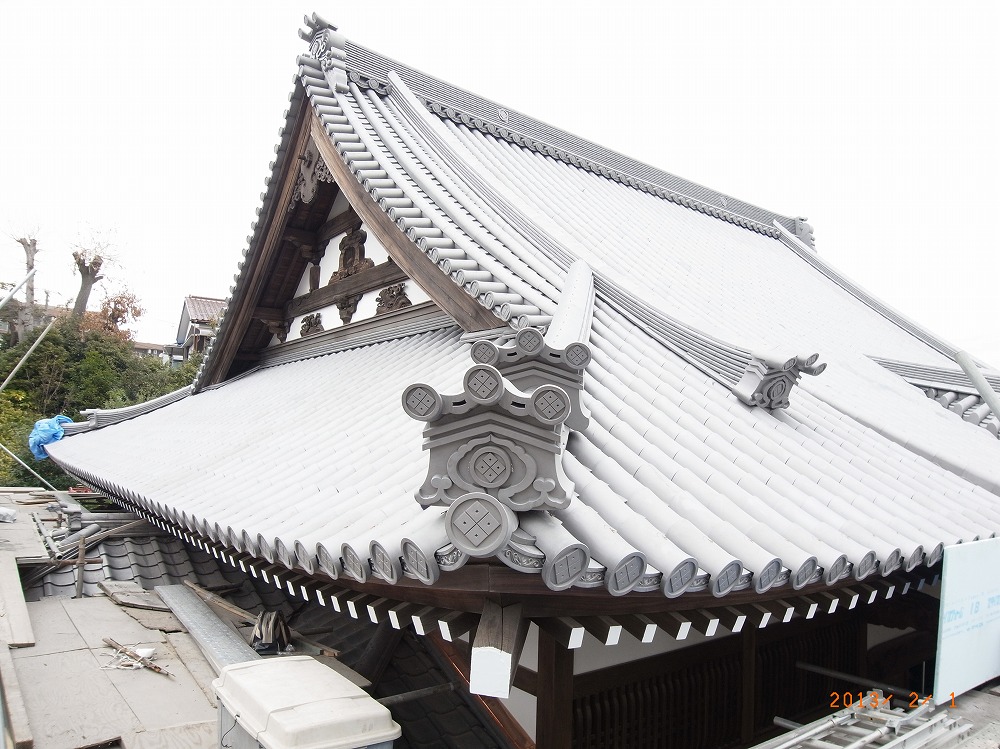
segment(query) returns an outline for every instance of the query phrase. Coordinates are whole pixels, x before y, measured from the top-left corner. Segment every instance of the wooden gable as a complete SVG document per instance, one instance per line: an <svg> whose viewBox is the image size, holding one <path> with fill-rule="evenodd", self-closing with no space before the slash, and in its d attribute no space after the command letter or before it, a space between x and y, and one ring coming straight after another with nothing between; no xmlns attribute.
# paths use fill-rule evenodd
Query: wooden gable
<svg viewBox="0 0 1000 749"><path fill-rule="evenodd" d="M443 274L388 216L358 182L325 133L300 91L296 116L289 117L292 134L286 157L277 164L271 178L275 183L274 198L268 202L238 277L227 312L227 325L217 341L200 382L201 386L216 384L251 369L275 337L283 342L295 322L298 334L312 334L352 321L353 308L362 295L380 290L379 309L395 309L408 304L403 285L409 280L467 331L488 330L506 325ZM366 262L365 239L374 238L388 257L380 262ZM339 259L336 271L324 278L319 265L328 254ZM337 306L340 315L322 317L318 310ZM304 290L303 276L310 278Z"/></svg>

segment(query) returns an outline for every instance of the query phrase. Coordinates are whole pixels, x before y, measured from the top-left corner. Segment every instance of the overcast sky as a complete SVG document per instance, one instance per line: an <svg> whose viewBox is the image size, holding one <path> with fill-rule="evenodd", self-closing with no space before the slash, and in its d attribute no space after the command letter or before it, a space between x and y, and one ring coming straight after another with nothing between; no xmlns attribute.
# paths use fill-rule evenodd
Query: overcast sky
<svg viewBox="0 0 1000 749"><path fill-rule="evenodd" d="M268 172L302 43L296 35L303 13L317 11L355 41L505 105L699 183L785 215L809 217L821 255L896 308L981 358L1000 366L1000 337L993 314L1000 259L994 248L1000 172L1000 68L995 47L1000 8L996 3L866 2L809 3L797 2L628 3L588 2L316 2L312 4L239 2L57 2L0 0L0 280L17 281L23 274L23 252L13 238L32 231L39 239L37 299L72 303L78 284L70 255L73 243L109 242L118 261L108 269L107 288L131 287L148 310L136 329L139 340L172 341L185 294L227 297Z"/></svg>

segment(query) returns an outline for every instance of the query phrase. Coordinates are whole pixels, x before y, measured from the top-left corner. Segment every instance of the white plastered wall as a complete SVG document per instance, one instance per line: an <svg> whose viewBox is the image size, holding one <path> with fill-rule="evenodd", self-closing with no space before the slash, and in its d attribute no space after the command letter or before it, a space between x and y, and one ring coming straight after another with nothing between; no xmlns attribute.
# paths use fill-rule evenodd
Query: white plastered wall
<svg viewBox="0 0 1000 749"><path fill-rule="evenodd" d="M320 286L326 285L334 272L338 269L340 254L340 243L346 234L342 233L330 239L320 265ZM374 290L364 294L350 322L356 322L374 317L376 313L379 290ZM384 247L363 223L362 227L367 233L367 239L365 243L365 254L376 266L385 262L390 258ZM321 314L324 331L343 326L338 308L333 304L315 311ZM405 284L405 292L413 305L429 300L429 296L413 281L407 280ZM327 220L342 213L350 206L342 192L334 202ZM301 325L304 314L293 318L286 340L290 341L300 338ZM309 292L309 271L311 266L307 266L299 281L295 294L297 297ZM278 338L273 336L269 346L278 345Z"/></svg>

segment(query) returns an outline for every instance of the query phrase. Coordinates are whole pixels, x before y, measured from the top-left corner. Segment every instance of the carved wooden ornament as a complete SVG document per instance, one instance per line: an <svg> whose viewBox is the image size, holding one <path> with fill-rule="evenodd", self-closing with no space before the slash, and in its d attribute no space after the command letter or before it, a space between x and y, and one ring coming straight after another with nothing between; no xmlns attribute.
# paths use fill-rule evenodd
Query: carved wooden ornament
<svg viewBox="0 0 1000 749"><path fill-rule="evenodd" d="M319 312L307 315L302 320L299 334L303 337L324 331L322 323L322 316Z"/></svg>
<svg viewBox="0 0 1000 749"><path fill-rule="evenodd" d="M338 270L332 274L328 284L347 278L370 268L374 268L374 262L365 256L365 243L367 239L367 234L359 224L349 230L340 243L340 254ZM359 294L346 297L336 304L342 321L345 325L351 321L363 296Z"/></svg>

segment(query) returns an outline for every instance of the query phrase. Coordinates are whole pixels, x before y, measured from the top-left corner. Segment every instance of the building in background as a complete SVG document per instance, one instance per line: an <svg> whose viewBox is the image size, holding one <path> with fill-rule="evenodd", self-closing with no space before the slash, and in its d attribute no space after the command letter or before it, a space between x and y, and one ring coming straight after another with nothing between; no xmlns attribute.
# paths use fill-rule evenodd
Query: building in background
<svg viewBox="0 0 1000 749"><path fill-rule="evenodd" d="M163 346L164 351L172 363L187 361L193 354L203 354L208 348L215 335L226 304L224 299L196 296L186 296L184 302L180 318L175 343Z"/></svg>

